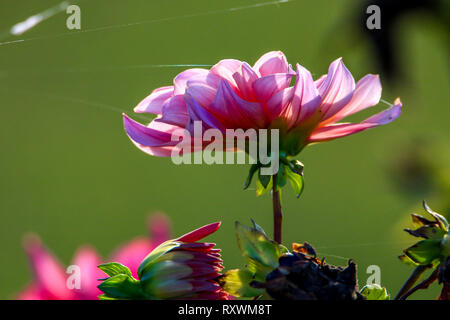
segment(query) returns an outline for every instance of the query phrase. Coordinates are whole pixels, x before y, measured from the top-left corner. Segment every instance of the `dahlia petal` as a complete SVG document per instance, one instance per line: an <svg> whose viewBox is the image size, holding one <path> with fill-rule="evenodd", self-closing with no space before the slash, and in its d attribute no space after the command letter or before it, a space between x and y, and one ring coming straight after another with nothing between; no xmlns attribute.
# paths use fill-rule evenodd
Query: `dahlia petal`
<svg viewBox="0 0 450 320"><path fill-rule="evenodd" d="M200 75L203 75L208 73L209 71L205 69L195 68L193 69L189 69L184 71L177 75L174 79L174 90L173 94L176 95L183 95L185 92L187 82L193 77Z"/></svg>
<svg viewBox="0 0 450 320"><path fill-rule="evenodd" d="M189 282L193 287L193 291L197 292L201 292L205 291L214 292L220 289L220 285L211 281L191 280L189 280Z"/></svg>
<svg viewBox="0 0 450 320"><path fill-rule="evenodd" d="M324 120L334 115L340 110L351 100L355 87L355 83L352 75L345 66L341 58L339 58L331 63L329 68L327 77L323 81L318 88L320 94L322 98L322 103L320 109Z"/></svg>
<svg viewBox="0 0 450 320"><path fill-rule="evenodd" d="M257 100L261 102L265 102L270 99L273 95L283 89L286 89L289 85L292 79L292 75L284 73L277 73L257 79L253 84L253 89L255 93Z"/></svg>
<svg viewBox="0 0 450 320"><path fill-rule="evenodd" d="M259 103L246 101L237 96L231 87L229 83L225 81L221 81L214 101L211 105L211 111L224 122L226 122L228 128L236 127L244 129L251 128L257 128L264 127L265 119L264 109Z"/></svg>
<svg viewBox="0 0 450 320"><path fill-rule="evenodd" d="M186 94L188 94L202 106L206 108L212 103L216 94L221 78L221 77L212 73L208 73L207 75L198 76L191 79L187 82Z"/></svg>
<svg viewBox="0 0 450 320"><path fill-rule="evenodd" d="M175 144L171 141L172 133L157 130L147 127L135 121L130 118L125 114L123 114L124 127L129 137L134 141L142 145L150 147L161 146L166 146Z"/></svg>
<svg viewBox="0 0 450 320"><path fill-rule="evenodd" d="M174 86L167 86L156 89L148 96L143 100L134 108L134 112L139 113L147 113L158 114L158 115L162 113L162 107L165 102L173 95L174 90Z"/></svg>
<svg viewBox="0 0 450 320"><path fill-rule="evenodd" d="M335 124L319 128L314 131L309 138L309 142L317 142L326 141L350 135L371 128L381 125L387 124L399 117L401 113L401 109L402 105L400 100L396 98L395 105L390 108L379 113L367 119L360 123L355 124L347 123L339 124Z"/></svg>
<svg viewBox="0 0 450 320"><path fill-rule="evenodd" d="M291 102L294 94L294 87L288 87L290 88L283 89L276 93L267 101L266 106L266 111L268 114L269 120L274 120L280 115L282 111L286 109Z"/></svg>
<svg viewBox="0 0 450 320"><path fill-rule="evenodd" d="M246 100L251 101L255 101L255 95L253 91L253 84L258 78L258 76L252 68L245 61L233 75L233 78L242 97Z"/></svg>
<svg viewBox="0 0 450 320"><path fill-rule="evenodd" d="M236 87L236 84L234 80L233 75L240 67L242 64L242 62L238 60L232 59L225 59L220 61L210 69L211 73L219 76L227 81L234 87Z"/></svg>
<svg viewBox="0 0 450 320"><path fill-rule="evenodd" d="M104 273L96 267L103 262L100 257L96 251L90 247L83 247L78 249L73 260L73 264L80 268L81 276L81 288L77 292L83 299L96 300L101 293L101 291L97 288L98 280L104 276Z"/></svg>
<svg viewBox="0 0 450 320"><path fill-rule="evenodd" d="M281 51L273 51L265 54L255 63L253 69L257 71L262 77L277 73L289 73L289 65L285 56Z"/></svg>
<svg viewBox="0 0 450 320"><path fill-rule="evenodd" d="M47 295L51 299L63 299L63 300L72 298L72 292L67 287L65 269L55 257L49 253L36 236L30 236L25 239L24 247L25 245L25 250L30 260L36 279L37 286L43 290L43 294Z"/></svg>
<svg viewBox="0 0 450 320"><path fill-rule="evenodd" d="M184 97L187 105L188 111L190 118L190 123L187 129L191 132L191 123L194 121L202 121L203 129L215 128L225 132L225 126L212 114L207 110L198 104L195 99L194 100L190 94L186 93Z"/></svg>
<svg viewBox="0 0 450 320"><path fill-rule="evenodd" d="M303 67L297 64L297 76L296 83L294 87L294 93L291 102L283 112L283 116L287 121L288 129L301 124L301 122L308 118L315 113L320 104L320 97L311 75L310 72Z"/></svg>
<svg viewBox="0 0 450 320"><path fill-rule="evenodd" d="M186 242L194 242L202 239L218 230L221 224L221 222L216 222L204 226L199 228L184 235L176 239L177 241Z"/></svg>
<svg viewBox="0 0 450 320"><path fill-rule="evenodd" d="M17 296L18 301L19 300L49 300L53 297L51 297L45 294L45 291L40 288L38 284L32 284L28 286Z"/></svg>
<svg viewBox="0 0 450 320"><path fill-rule="evenodd" d="M162 117L155 119L155 121L161 122L181 127L185 127L187 123L189 118L185 101L183 95L175 95L166 101L162 108Z"/></svg>
<svg viewBox="0 0 450 320"><path fill-rule="evenodd" d="M335 122L340 120L348 116L356 113L360 111L378 104L381 97L382 88L378 75L373 75L369 74L360 79L357 83L352 98L349 103L333 116L327 120L328 123Z"/></svg>

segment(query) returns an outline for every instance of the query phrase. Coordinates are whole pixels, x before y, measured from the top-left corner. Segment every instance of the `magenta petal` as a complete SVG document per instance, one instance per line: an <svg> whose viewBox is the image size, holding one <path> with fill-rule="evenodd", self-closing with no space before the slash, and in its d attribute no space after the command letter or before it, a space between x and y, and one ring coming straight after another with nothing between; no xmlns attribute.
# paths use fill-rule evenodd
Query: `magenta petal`
<svg viewBox="0 0 450 320"><path fill-rule="evenodd" d="M402 105L399 99L397 99L394 106L375 115L367 119L360 123L354 124L349 123L347 124L335 124L327 126L314 130L309 139L309 142L318 142L330 140L350 135L371 128L381 125L387 124L399 117L401 113L401 109Z"/></svg>
<svg viewBox="0 0 450 320"><path fill-rule="evenodd" d="M183 95L176 95L165 101L167 102L163 105L162 112L162 117L154 120L157 121L177 126L182 127L186 127L189 118L185 101Z"/></svg>
<svg viewBox="0 0 450 320"><path fill-rule="evenodd" d="M151 147L160 146L166 146L175 144L171 141L172 133L157 130L147 127L135 121L130 118L125 114L123 114L123 120L125 129L129 137L134 141L142 145Z"/></svg>
<svg viewBox="0 0 450 320"><path fill-rule="evenodd" d="M288 129L299 125L305 120L315 113L321 102L319 94L311 75L310 72L300 65L297 65L297 76L296 83L294 87L294 93L291 102L283 112L283 117L287 120Z"/></svg>
<svg viewBox="0 0 450 320"><path fill-rule="evenodd" d="M259 128L264 127L265 121L265 116L263 107L259 103L246 101L237 96L231 87L229 83L225 81L221 81L214 101L211 105L211 111L215 113L222 120L227 123L227 128L231 128L236 127L244 129L251 128Z"/></svg>
<svg viewBox="0 0 450 320"><path fill-rule="evenodd" d="M273 95L283 89L286 89L289 85L292 79L292 75L284 73L278 73L274 74L260 78L253 83L253 87L257 100L261 102L265 102L270 99Z"/></svg>
<svg viewBox="0 0 450 320"><path fill-rule="evenodd" d="M49 300L53 297L51 297L45 294L44 290L41 289L38 285L34 284L27 286L23 291L18 294L17 299L20 300Z"/></svg>
<svg viewBox="0 0 450 320"><path fill-rule="evenodd" d="M174 89L172 85L167 87L162 87L155 90L148 96L143 100L134 108L134 112L139 113L147 113L158 114L158 115L162 113L162 107L165 102L173 95Z"/></svg>
<svg viewBox="0 0 450 320"><path fill-rule="evenodd" d="M204 226L199 228L184 235L175 240L178 240L176 241L189 242L194 242L202 239L218 230L221 224L221 222L216 222Z"/></svg>
<svg viewBox="0 0 450 320"><path fill-rule="evenodd" d="M394 105L390 108L379 113L363 121L362 123L367 124L383 125L391 122L397 118L401 115L401 112L402 104L399 98L397 98L394 103Z"/></svg>
<svg viewBox="0 0 450 320"><path fill-rule="evenodd" d="M77 292L82 299L96 300L101 293L97 286L99 284L98 279L102 278L104 274L97 266L102 263L101 259L95 250L90 247L84 247L79 249L78 249L73 260L73 264L80 268L81 276L81 288Z"/></svg>
<svg viewBox="0 0 450 320"><path fill-rule="evenodd" d="M188 81L187 85L186 94L188 94L200 105L206 108L212 103L216 94L219 84L221 77L212 73L209 73L205 76L199 76L195 77Z"/></svg>
<svg viewBox="0 0 450 320"><path fill-rule="evenodd" d="M215 128L225 132L225 128L217 118L207 110L201 106L194 100L190 94L186 93L184 97L187 105L191 123L192 121L202 121L202 128L204 129ZM190 122L187 128L190 131L192 131L191 124Z"/></svg>
<svg viewBox="0 0 450 320"><path fill-rule="evenodd" d="M244 62L238 70L233 74L233 78L241 95L245 100L254 101L255 99L255 95L253 91L253 83L258 79L258 75L254 71L248 64Z"/></svg>
<svg viewBox="0 0 450 320"><path fill-rule="evenodd" d="M242 62L238 60L232 59L224 59L226 60L222 60L212 67L210 70L211 73L219 76L223 79L227 81L234 87L236 87L236 85L233 76L235 72L239 69L242 64Z"/></svg>
<svg viewBox="0 0 450 320"><path fill-rule="evenodd" d="M343 63L341 57L333 62L330 65L327 77L323 81L318 88L320 94L322 98L322 103L320 108L323 115L324 120L332 116L342 109L351 99L355 88L355 83L353 77Z"/></svg>
<svg viewBox="0 0 450 320"><path fill-rule="evenodd" d="M38 286L45 292L49 299L70 299L73 297L73 293L67 288L65 269L56 258L47 251L36 236L30 236L25 239L25 249L30 260L32 268L34 272Z"/></svg>
<svg viewBox="0 0 450 320"><path fill-rule="evenodd" d="M378 104L381 97L382 88L378 75L373 75L369 74L359 80L357 84L352 98L349 103L333 116L326 121L329 122L335 122L340 120L348 116L356 113L360 111Z"/></svg>
<svg viewBox="0 0 450 320"><path fill-rule="evenodd" d="M181 95L185 93L186 86L187 82L188 81L193 77L200 75L204 75L208 73L209 71L205 69L189 69L184 71L177 75L174 79L174 95Z"/></svg>
<svg viewBox="0 0 450 320"><path fill-rule="evenodd" d="M254 70L258 71L261 76L262 77L277 73L289 73L289 65L285 56L281 51L273 51L265 54L256 62L253 68Z"/></svg>
<svg viewBox="0 0 450 320"><path fill-rule="evenodd" d="M291 102L294 94L294 87L288 87L290 88L283 89L278 92L274 95L269 100L266 104L266 111L268 115L270 120L273 120L280 116L281 112L286 109Z"/></svg>

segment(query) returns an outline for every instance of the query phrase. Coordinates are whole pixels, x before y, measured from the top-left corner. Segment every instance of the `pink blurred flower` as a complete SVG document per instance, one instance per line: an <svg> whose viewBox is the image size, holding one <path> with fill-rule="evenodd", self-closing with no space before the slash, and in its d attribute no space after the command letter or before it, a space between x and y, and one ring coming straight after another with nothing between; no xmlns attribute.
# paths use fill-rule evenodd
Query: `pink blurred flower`
<svg viewBox="0 0 450 320"><path fill-rule="evenodd" d="M332 62L327 74L314 81L309 71L297 63L295 72L283 53L278 51L264 54L252 67L245 62L229 59L221 61L210 69L189 69L175 76L173 85L156 89L135 108L134 112L156 114L157 118L147 126L137 123L124 114L124 126L129 137L144 152L157 156L169 156L179 141L172 141L172 133L185 129L193 136L193 121L202 121L203 130L213 128L225 133L225 129L252 129L275 128L280 129L280 150L290 156L296 155L308 144L336 139L391 122L400 115L402 103L396 99L393 106L359 123L339 123L342 119L379 103L381 96L381 84L377 75L366 75L356 83L340 58ZM291 79L295 79L295 84L290 87Z"/></svg>
<svg viewBox="0 0 450 320"><path fill-rule="evenodd" d="M18 295L18 299L25 300L96 300L101 293L97 286L99 283L98 279L104 278L104 273L96 267L104 262L94 248L87 246L83 246L77 250L71 264L80 267L81 279L81 284L80 289L69 289L67 285L67 280L70 275L66 273L66 268L47 250L38 237L34 235L27 236L24 242L25 250L29 258L34 275L34 281L29 285ZM150 251L166 240L170 238L170 229L169 222L166 216L161 214L157 214L152 217L149 222L149 230L152 237L139 237L120 247L113 253L110 259L128 265L133 275L137 275L137 270L140 263Z"/></svg>

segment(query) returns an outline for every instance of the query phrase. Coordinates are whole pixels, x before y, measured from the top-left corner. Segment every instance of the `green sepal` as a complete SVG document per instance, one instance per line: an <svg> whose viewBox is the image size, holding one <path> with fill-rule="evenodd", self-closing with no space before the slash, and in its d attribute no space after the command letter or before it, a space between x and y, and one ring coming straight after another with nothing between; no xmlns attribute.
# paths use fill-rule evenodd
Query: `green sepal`
<svg viewBox="0 0 450 320"><path fill-rule="evenodd" d="M263 294L265 290L251 287L250 283L255 280L254 274L248 270L244 269L235 269L227 271L223 276L221 276L218 280L219 283L226 292L231 295L236 297L245 298L249 298L259 296Z"/></svg>
<svg viewBox="0 0 450 320"><path fill-rule="evenodd" d="M416 267L420 264L418 264L411 259L405 254L403 254L398 257L401 261L402 262L412 267Z"/></svg>
<svg viewBox="0 0 450 320"><path fill-rule="evenodd" d="M411 260L420 265L426 266L432 264L437 260L441 259L441 240L429 239L427 240L422 240L408 248L404 250L405 255L409 257Z"/></svg>
<svg viewBox="0 0 450 320"><path fill-rule="evenodd" d="M405 231L412 235L416 237L420 237L426 239L442 239L445 234L445 231L436 226L430 225L426 226L423 226L419 228L414 230L408 229L404 229L404 232Z"/></svg>
<svg viewBox="0 0 450 320"><path fill-rule="evenodd" d="M258 164L254 164L250 167L249 172L249 173L245 181L244 186L244 190L248 188L251 185L252 179L254 175L258 170L260 167L260 165Z"/></svg>
<svg viewBox="0 0 450 320"><path fill-rule="evenodd" d="M169 240L161 244L150 252L144 259L140 264L138 268L138 278L142 278L144 272L150 268L153 264L157 262L160 257L181 245L181 242L180 242L173 240Z"/></svg>
<svg viewBox="0 0 450 320"><path fill-rule="evenodd" d="M268 191L272 189L272 176L267 176L270 177L270 181L266 187L264 187L259 178L259 175L258 178L256 182L256 192L257 196L261 196L268 192Z"/></svg>
<svg viewBox="0 0 450 320"><path fill-rule="evenodd" d="M298 174L294 172L290 169L287 169L286 172L287 178L288 178L295 193L297 198L299 198L302 193L304 189L304 180L303 175Z"/></svg>
<svg viewBox="0 0 450 320"><path fill-rule="evenodd" d="M267 187L271 181L272 180L272 176L270 175L263 175L261 171L261 169L259 169L258 174L258 178L261 184L264 188L268 188Z"/></svg>
<svg viewBox="0 0 450 320"><path fill-rule="evenodd" d="M367 300L390 300L390 296L387 291L387 289L377 284L373 284L371 285L367 285L361 290L361 294L365 296Z"/></svg>
<svg viewBox="0 0 450 320"><path fill-rule="evenodd" d="M102 264L97 267L102 270L104 272L110 277L120 274L124 274L130 276L131 278L132 274L128 267L125 266L119 263L113 262L110 263Z"/></svg>
<svg viewBox="0 0 450 320"><path fill-rule="evenodd" d="M144 299L148 298L142 289L139 282L131 276L124 274L118 274L105 280L100 284L99 283L98 287L108 298L121 299Z"/></svg>

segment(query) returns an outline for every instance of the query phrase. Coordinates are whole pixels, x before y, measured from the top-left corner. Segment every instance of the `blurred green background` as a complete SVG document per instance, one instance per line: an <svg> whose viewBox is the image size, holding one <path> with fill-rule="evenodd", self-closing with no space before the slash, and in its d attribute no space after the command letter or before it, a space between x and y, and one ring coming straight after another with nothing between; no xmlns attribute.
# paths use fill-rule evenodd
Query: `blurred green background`
<svg viewBox="0 0 450 320"><path fill-rule="evenodd" d="M265 1L158 0L106 1L81 1L82 32L68 31L64 12L42 23L17 39L33 39L20 43L0 45L0 85L2 120L0 128L0 215L0 299L13 298L32 278L22 246L22 237L28 232L35 232L62 262L69 264L74 251L82 244L92 244L106 257L116 246L138 235L145 235L148 213L161 210L171 218L174 235L179 235L204 224L219 220L223 221L222 229L209 238L222 248L226 268L237 267L245 263L238 251L233 228L233 221L248 223L251 216L271 234L272 212L270 194L257 199L254 189L243 191L242 186L248 170L246 165L173 165L170 159L151 157L136 149L124 133L120 110L132 115L132 108L155 88L168 85L182 68L143 68L130 66L157 64L213 64L224 58L237 58L253 64L266 51L282 50L293 64L299 62L318 77L327 71L330 62L340 55L357 80L367 73L378 73L371 45L358 35L358 28L348 19L356 13L358 1L298 1L233 11L224 9L261 3ZM305 164L306 190L299 201L287 187L283 194L284 243L308 241L331 263L346 264L345 258L354 258L359 266L360 285L367 280L366 268L370 265L380 265L382 283L394 295L412 270L398 261L397 256L412 239L402 233L402 228L410 226L408 215L414 210L421 214L420 203L425 197L436 211L447 213L448 189L408 193L396 187L392 164L405 150L405 146L441 141L442 145L434 154L448 167L449 117L449 81L445 30L420 15L411 15L399 25L399 41L405 78L395 83L383 82L383 98L391 102L399 95L404 103L403 115L394 123L343 139L309 147L297 157ZM50 0L3 0L0 4L0 30L6 30L19 21L58 3ZM184 17L87 32L91 29L180 16ZM415 297L435 298L438 291L436 287ZM375 111L371 110L355 118L361 119ZM380 110L387 107L381 104L373 109Z"/></svg>

